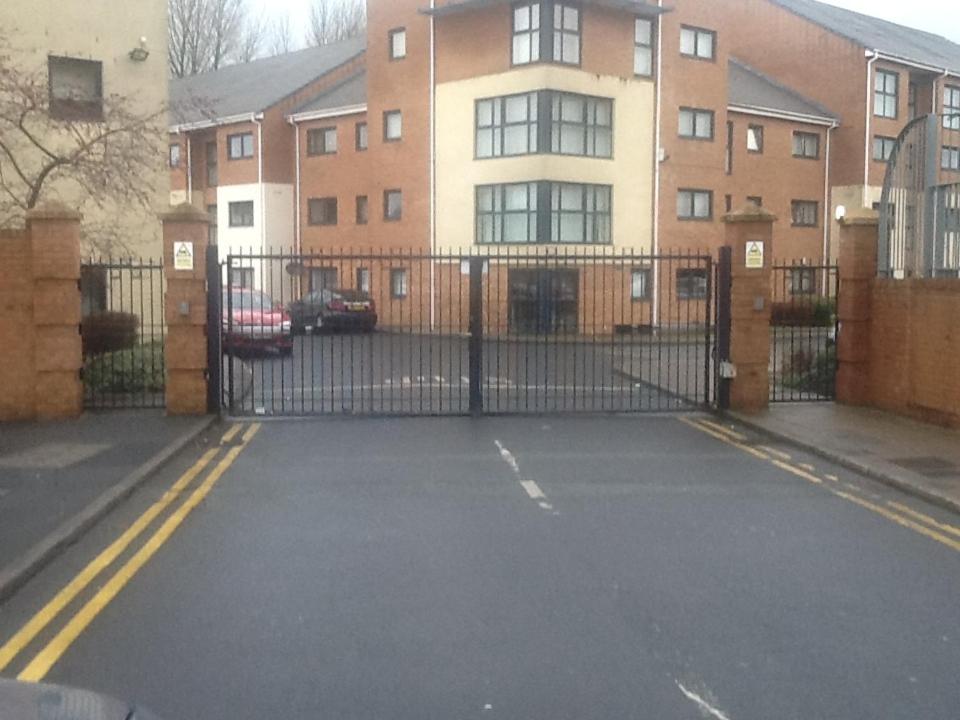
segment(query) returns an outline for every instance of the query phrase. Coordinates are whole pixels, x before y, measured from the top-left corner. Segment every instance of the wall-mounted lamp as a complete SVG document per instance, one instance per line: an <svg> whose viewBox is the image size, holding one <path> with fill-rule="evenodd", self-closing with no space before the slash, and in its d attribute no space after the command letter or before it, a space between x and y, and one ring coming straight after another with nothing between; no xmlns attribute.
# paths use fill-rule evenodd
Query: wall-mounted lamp
<svg viewBox="0 0 960 720"><path fill-rule="evenodd" d="M147 37L142 36L138 47L136 47L129 52L130 59L135 62L143 62L147 60L150 54L150 53L147 47Z"/></svg>

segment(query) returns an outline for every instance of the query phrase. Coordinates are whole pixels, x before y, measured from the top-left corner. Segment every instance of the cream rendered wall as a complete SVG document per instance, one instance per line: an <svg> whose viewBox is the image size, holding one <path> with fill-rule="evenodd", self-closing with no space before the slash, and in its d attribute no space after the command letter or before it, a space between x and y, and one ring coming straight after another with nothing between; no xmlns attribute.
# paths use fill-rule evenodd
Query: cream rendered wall
<svg viewBox="0 0 960 720"><path fill-rule="evenodd" d="M294 190L291 184L252 184L240 185L222 185L217 188L218 255L222 263L230 256L277 254L281 252L291 252L294 244ZM241 257L233 257L232 267L253 267L255 287L272 294L277 301L288 300L292 285L288 277L281 277L287 263L256 258L248 260ZM254 208L254 223L252 227L230 228L229 223L229 203L252 200Z"/></svg>
<svg viewBox="0 0 960 720"><path fill-rule="evenodd" d="M437 247L441 250L462 251L478 247L496 254L499 246L476 246L475 242L475 186L487 184L545 180L612 185L612 247L648 252L652 246L652 220L654 152L654 85L648 81L590 74L579 70L548 65L537 65L500 74L441 84L436 87L436 209ZM613 159L586 158L554 155L536 155L478 160L474 159L475 139L475 100L483 98L507 95L542 89L566 91L614 99L614 138ZM579 248L584 246L552 245L549 248Z"/></svg>
<svg viewBox="0 0 960 720"><path fill-rule="evenodd" d="M167 0L3 0L0 4L0 35L6 38L18 65L45 73L48 55L59 55L103 62L103 94L119 94L131 99L145 117L165 107L168 97ZM43 198L61 201L83 212L88 235L97 225L117 226L116 234L127 247L115 247L115 253L161 257L162 249L160 225L155 213L166 207L169 199L169 174L166 165L166 118L162 116L156 124L161 138L155 171L146 180L155 190L154 206L148 210L108 203L102 209L92 202L82 202L80 190L68 183L52 183ZM139 45L141 37L146 37L150 55L145 62L134 62L127 54Z"/></svg>

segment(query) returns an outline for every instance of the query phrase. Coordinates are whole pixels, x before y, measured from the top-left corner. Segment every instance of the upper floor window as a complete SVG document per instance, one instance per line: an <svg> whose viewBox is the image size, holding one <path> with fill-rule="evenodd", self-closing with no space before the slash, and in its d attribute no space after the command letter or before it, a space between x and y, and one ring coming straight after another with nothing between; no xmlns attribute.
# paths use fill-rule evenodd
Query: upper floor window
<svg viewBox="0 0 960 720"><path fill-rule="evenodd" d="M793 132L793 156L798 158L815 159L819 158L820 137L817 133Z"/></svg>
<svg viewBox="0 0 960 720"><path fill-rule="evenodd" d="M407 53L406 44L406 30L403 28L393 30L389 32L389 55L391 60L396 60L405 58Z"/></svg>
<svg viewBox="0 0 960 720"><path fill-rule="evenodd" d="M610 158L613 151L613 100L553 91L540 91L497 98L482 99L476 102L476 157L483 158L532 154L536 152Z"/></svg>
<svg viewBox="0 0 960 720"><path fill-rule="evenodd" d="M749 125L747 131L747 151L753 153L763 153L764 145L764 128L760 125Z"/></svg>
<svg viewBox="0 0 960 720"><path fill-rule="evenodd" d="M704 140L714 140L714 111L689 108L680 108L679 115L679 137Z"/></svg>
<svg viewBox="0 0 960 720"><path fill-rule="evenodd" d="M178 143L169 145L169 168L177 168L180 166L181 158L181 145Z"/></svg>
<svg viewBox="0 0 960 720"><path fill-rule="evenodd" d="M364 151L368 149L368 125L366 122L356 123L356 149L359 151Z"/></svg>
<svg viewBox="0 0 960 720"><path fill-rule="evenodd" d="M637 18L635 24L634 71L636 75L650 77L653 73L653 22L647 19Z"/></svg>
<svg viewBox="0 0 960 720"><path fill-rule="evenodd" d="M49 56L48 61L49 89L49 114L54 119L70 121L100 121L103 115L102 62L63 57Z"/></svg>
<svg viewBox="0 0 960 720"><path fill-rule="evenodd" d="M814 201L808 201L794 200L791 204L791 209L792 225L798 227L816 227L818 224L818 202Z"/></svg>
<svg viewBox="0 0 960 720"><path fill-rule="evenodd" d="M402 192L399 190L386 190L384 193L384 219L387 221L398 221L402 219Z"/></svg>
<svg viewBox="0 0 960 720"><path fill-rule="evenodd" d="M917 98L918 88L917 84L913 82L908 82L908 114L910 119L913 119L917 117Z"/></svg>
<svg viewBox="0 0 960 720"><path fill-rule="evenodd" d="M384 140L390 142L400 141L402 137L402 113L398 110L393 111L388 111L384 113Z"/></svg>
<svg viewBox="0 0 960 720"><path fill-rule="evenodd" d="M218 185L218 148L216 142L207 142L205 154L206 162L207 185L211 187Z"/></svg>
<svg viewBox="0 0 960 720"><path fill-rule="evenodd" d="M943 110L944 114L943 123L943 127L947 129L960 130L960 86L956 86L946 85L944 89L943 104Z"/></svg>
<svg viewBox="0 0 960 720"><path fill-rule="evenodd" d="M252 133L243 133L239 134L229 135L227 139L228 159L232 160L252 158L254 154L254 142Z"/></svg>
<svg viewBox="0 0 960 720"><path fill-rule="evenodd" d="M240 201L236 202L230 202L228 206L229 216L229 227L252 227L254 224L254 205L253 201Z"/></svg>
<svg viewBox="0 0 960 720"><path fill-rule="evenodd" d="M897 118L899 74L893 72L878 70L875 76L874 112L876 116L888 118Z"/></svg>
<svg viewBox="0 0 960 720"><path fill-rule="evenodd" d="M579 7L554 0L542 0L538 2L523 2L513 6L513 20L511 57L514 65L534 63L542 60L566 64L579 65L581 53L581 20Z"/></svg>
<svg viewBox="0 0 960 720"><path fill-rule="evenodd" d="M611 240L611 186L563 183L551 183L551 241L555 243L570 244L609 244Z"/></svg>
<svg viewBox="0 0 960 720"><path fill-rule="evenodd" d="M325 226L336 225L338 221L338 202L336 197L329 197L327 198L312 198L308 200L308 221L310 225L323 225Z"/></svg>
<svg viewBox="0 0 960 720"><path fill-rule="evenodd" d="M960 171L960 147L943 146L941 154L941 165L942 169L955 172Z"/></svg>
<svg viewBox="0 0 960 720"><path fill-rule="evenodd" d="M711 220L713 215L713 192L708 190L688 189L679 189L677 199L677 217L682 220Z"/></svg>
<svg viewBox="0 0 960 720"><path fill-rule="evenodd" d="M709 60L715 59L716 43L716 32L700 28L681 26L680 47L681 54L690 57Z"/></svg>
<svg viewBox="0 0 960 720"><path fill-rule="evenodd" d="M328 128L313 129L309 130L307 135L308 155L333 154L337 152L337 131L336 127L326 127Z"/></svg>
<svg viewBox="0 0 960 720"><path fill-rule="evenodd" d="M889 161L897 139L891 137L875 136L873 142L873 159L877 161L885 162Z"/></svg>
<svg viewBox="0 0 960 720"><path fill-rule="evenodd" d="M356 224L360 225L364 225L368 224L369 218L369 209L368 196L356 196Z"/></svg>

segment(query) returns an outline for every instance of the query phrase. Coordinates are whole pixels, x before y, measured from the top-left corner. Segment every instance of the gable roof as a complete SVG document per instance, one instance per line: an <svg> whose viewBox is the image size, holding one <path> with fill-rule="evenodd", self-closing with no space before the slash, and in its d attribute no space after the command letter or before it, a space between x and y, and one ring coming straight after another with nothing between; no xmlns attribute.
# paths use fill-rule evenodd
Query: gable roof
<svg viewBox="0 0 960 720"><path fill-rule="evenodd" d="M291 117L311 113L319 113L344 109L355 109L366 104L367 98L366 71L361 71L312 99L291 113Z"/></svg>
<svg viewBox="0 0 960 720"><path fill-rule="evenodd" d="M175 109L175 123L180 124L198 123L262 112L322 76L365 52L366 46L365 35L349 40L222 68L208 73L172 80L170 84L171 100Z"/></svg>
<svg viewBox="0 0 960 720"><path fill-rule="evenodd" d="M836 34L858 43L866 49L879 51L887 55L944 70L960 72L960 45L938 35L830 5L816 0L770 0L774 3Z"/></svg>
<svg viewBox="0 0 960 720"><path fill-rule="evenodd" d="M838 116L823 106L757 70L731 57L728 64L728 101L730 105L758 111L769 111L812 118L824 121L839 121Z"/></svg>

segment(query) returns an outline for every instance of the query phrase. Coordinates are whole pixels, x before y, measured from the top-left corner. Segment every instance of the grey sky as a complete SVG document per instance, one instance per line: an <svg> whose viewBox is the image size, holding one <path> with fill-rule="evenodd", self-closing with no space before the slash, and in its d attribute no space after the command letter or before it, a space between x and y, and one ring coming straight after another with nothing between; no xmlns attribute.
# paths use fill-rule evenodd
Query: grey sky
<svg viewBox="0 0 960 720"><path fill-rule="evenodd" d="M960 44L960 10L947 11L948 7L955 6L956 0L876 0L830 0L831 4L883 18L892 21L936 33L947 37ZM306 20L311 0L249 0L252 7L263 9L268 16L280 13L288 13L295 33L298 29L306 27ZM424 0L423 4L427 5L429 0Z"/></svg>

